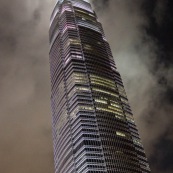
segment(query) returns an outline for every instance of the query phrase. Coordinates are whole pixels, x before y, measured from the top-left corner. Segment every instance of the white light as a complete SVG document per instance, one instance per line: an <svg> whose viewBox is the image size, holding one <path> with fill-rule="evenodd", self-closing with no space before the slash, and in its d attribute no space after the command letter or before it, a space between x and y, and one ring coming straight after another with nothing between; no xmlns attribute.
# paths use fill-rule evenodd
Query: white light
<svg viewBox="0 0 173 173"><path fill-rule="evenodd" d="M56 1L62 3L64 0L58 0ZM90 0L82 0L89 3L90 3Z"/></svg>

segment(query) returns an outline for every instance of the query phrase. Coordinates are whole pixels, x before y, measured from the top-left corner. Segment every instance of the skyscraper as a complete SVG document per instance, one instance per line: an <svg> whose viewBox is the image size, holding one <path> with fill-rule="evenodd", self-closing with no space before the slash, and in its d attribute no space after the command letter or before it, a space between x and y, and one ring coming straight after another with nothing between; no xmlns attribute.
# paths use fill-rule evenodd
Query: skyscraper
<svg viewBox="0 0 173 173"><path fill-rule="evenodd" d="M55 173L150 173L150 169L146 157L133 117L119 72L117 70L110 48L103 31L102 26L99 22L95 13L92 9L90 3L85 0L58 0L55 6L51 17L50 32L50 63L52 92L51 97L53 120L52 124L53 128Z"/></svg>

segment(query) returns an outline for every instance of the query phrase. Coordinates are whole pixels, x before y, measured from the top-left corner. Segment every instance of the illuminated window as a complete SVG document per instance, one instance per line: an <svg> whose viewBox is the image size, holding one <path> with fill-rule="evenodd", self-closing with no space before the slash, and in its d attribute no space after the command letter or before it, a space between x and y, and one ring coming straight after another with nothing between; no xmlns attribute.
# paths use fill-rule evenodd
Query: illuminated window
<svg viewBox="0 0 173 173"><path fill-rule="evenodd" d="M117 136L126 137L126 134L118 131L116 133Z"/></svg>
<svg viewBox="0 0 173 173"><path fill-rule="evenodd" d="M76 11L76 16L81 18L81 19L85 21L88 20L91 22L96 23L97 22L96 19L89 15L84 13L80 13Z"/></svg>
<svg viewBox="0 0 173 173"><path fill-rule="evenodd" d="M97 32L101 33L101 31L99 27L97 26L96 25L96 24L86 21L80 20L79 21L78 19L77 24L80 26L94 30Z"/></svg>
<svg viewBox="0 0 173 173"><path fill-rule="evenodd" d="M67 30L71 29L76 30L76 27L75 26L67 25L63 28L63 33Z"/></svg>
<svg viewBox="0 0 173 173"><path fill-rule="evenodd" d="M128 101L125 99L121 97L121 101L124 103L128 104Z"/></svg>
<svg viewBox="0 0 173 173"><path fill-rule="evenodd" d="M108 106L109 109L120 112L121 113L123 113L122 109L117 108L112 106Z"/></svg>
<svg viewBox="0 0 173 173"><path fill-rule="evenodd" d="M71 97L76 93L81 93L86 92L84 93L89 92L90 92L90 89L87 87L79 87L75 86L71 91L70 88L70 87L68 87L70 91L68 94L69 99ZM71 88L75 85L75 84L71 86Z"/></svg>
<svg viewBox="0 0 173 173"><path fill-rule="evenodd" d="M85 105L81 106L77 106L70 114L71 117L76 117L77 113L80 111L94 111L94 107L92 106Z"/></svg>
<svg viewBox="0 0 173 173"><path fill-rule="evenodd" d="M135 123L134 119L132 115L126 112L125 113L126 119L131 122L134 123Z"/></svg>
<svg viewBox="0 0 173 173"><path fill-rule="evenodd" d="M69 85L80 84L88 84L89 82L89 81L86 74L84 73L75 73L77 72L73 73L72 74L67 80L67 87L69 87Z"/></svg>
<svg viewBox="0 0 173 173"><path fill-rule="evenodd" d="M116 114L120 116L124 116L123 113L115 111L116 110L112 110L107 108L100 107L96 107L96 109L102 111L110 113Z"/></svg>
<svg viewBox="0 0 173 173"><path fill-rule="evenodd" d="M87 44L85 44L84 47L84 49L91 50L93 50L92 46Z"/></svg>
<svg viewBox="0 0 173 173"><path fill-rule="evenodd" d="M124 87L120 86L122 85L117 84L118 90L121 95L125 97L127 97L126 94Z"/></svg>
<svg viewBox="0 0 173 173"><path fill-rule="evenodd" d="M125 120L123 116L114 115L116 116L114 117L120 120Z"/></svg>
<svg viewBox="0 0 173 173"><path fill-rule="evenodd" d="M83 13L87 15L89 15L93 17L95 17L95 16L82 10L76 9L74 10L82 13Z"/></svg>
<svg viewBox="0 0 173 173"><path fill-rule="evenodd" d="M114 104L116 103L111 103L111 106L118 108L121 108L122 110L122 106L119 105L119 103Z"/></svg>
<svg viewBox="0 0 173 173"><path fill-rule="evenodd" d="M95 75L90 75L91 84L94 84L98 85L110 88L110 89L117 90L115 84L116 83L112 80L110 80L106 78Z"/></svg>
<svg viewBox="0 0 173 173"><path fill-rule="evenodd" d="M138 145L141 146L142 146L140 139L134 138L133 137L133 142Z"/></svg>
<svg viewBox="0 0 173 173"><path fill-rule="evenodd" d="M122 151L116 151L116 153L121 155L124 154Z"/></svg>
<svg viewBox="0 0 173 173"><path fill-rule="evenodd" d="M81 44L80 40L76 39L69 39L68 45L72 44L73 45L81 45Z"/></svg>
<svg viewBox="0 0 173 173"><path fill-rule="evenodd" d="M96 99L95 98L95 102L105 104L107 104L107 101L106 100Z"/></svg>
<svg viewBox="0 0 173 173"><path fill-rule="evenodd" d="M91 90L87 87L75 87L75 90L78 91L89 91Z"/></svg>
<svg viewBox="0 0 173 173"><path fill-rule="evenodd" d="M91 80L91 84L95 84L98 85L109 88L115 90L116 90L116 87L114 86L110 86L109 84L105 84L105 82L103 81L96 81L98 80L94 81L96 80Z"/></svg>
<svg viewBox="0 0 173 173"><path fill-rule="evenodd" d="M99 76L91 74L90 77L92 78L96 78L101 80L102 82L102 80L110 83L111 84L115 85L115 82L112 80Z"/></svg>
<svg viewBox="0 0 173 173"><path fill-rule="evenodd" d="M92 89L95 91L99 92L113 96L118 97L119 97L118 94L116 94L112 92L111 92L101 89L93 87Z"/></svg>
<svg viewBox="0 0 173 173"><path fill-rule="evenodd" d="M70 7L66 6L64 6L61 12L62 15L65 11L72 11L72 9Z"/></svg>
<svg viewBox="0 0 173 173"><path fill-rule="evenodd" d="M132 123L135 123L134 119L129 117L126 117L126 119Z"/></svg>

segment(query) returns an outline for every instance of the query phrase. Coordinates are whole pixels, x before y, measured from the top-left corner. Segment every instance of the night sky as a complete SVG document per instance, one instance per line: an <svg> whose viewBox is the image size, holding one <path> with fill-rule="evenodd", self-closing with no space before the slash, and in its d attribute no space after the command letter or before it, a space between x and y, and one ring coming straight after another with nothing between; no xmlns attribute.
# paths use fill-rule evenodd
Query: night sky
<svg viewBox="0 0 173 173"><path fill-rule="evenodd" d="M54 173L53 162L53 149L51 129L50 90L49 63L49 38L48 34L50 14L54 6L55 0L1 0L0 5L0 106L0 172L7 173ZM173 173L173 82L172 78L173 74L173 0L93 0L92 3L100 21L103 25L107 39L110 44L118 69L121 74L134 115L150 164L153 173Z"/></svg>
<svg viewBox="0 0 173 173"><path fill-rule="evenodd" d="M145 12L149 19L150 26L146 29L147 34L151 36L152 38L156 40L158 47L160 51L157 57L156 63L152 73L156 74L160 69L159 67L161 63L163 67L163 68L167 70L168 69L172 69L173 67L173 1L169 0L163 1L165 2L159 2L162 4L160 8L163 8L161 13L160 16L160 21L157 21L152 15L153 12L155 8L157 2L153 0L152 0L148 3L145 3L144 6ZM159 139L155 145L154 144L155 150L150 157L151 167L152 169L153 167L153 171L158 170L160 170L160 172L173 172L173 122L172 120L164 132L159 138ZM162 104L167 104L171 106L173 106L173 85L171 85L173 77L173 73L171 73L171 81L167 80L167 75L162 74L158 79L158 85L162 85L165 89L165 91L163 94L163 99L159 101L161 102L160 106L162 106ZM173 116L173 114L170 109L169 116Z"/></svg>
<svg viewBox="0 0 173 173"><path fill-rule="evenodd" d="M158 61L159 63L163 63L164 68L168 69L170 68L171 69L173 65L173 13L173 1L170 0L166 2L166 4L165 11L163 15L162 23L159 26L157 23L153 18L150 19L151 27L146 31L154 38L158 40L158 44L161 51L162 51L158 57ZM157 167L163 172L168 171L173 172L173 152L172 145L173 147L173 142L172 138L167 138L167 135L173 133L173 126L169 126L165 132L161 137L160 135L160 140L159 142L155 144L156 150L157 149L156 153L153 154L151 158L151 162L153 165L153 167ZM173 86L169 84L169 80L168 82L166 78L163 74L159 80L159 84L164 86L166 89L165 95L165 99L163 101L171 105L173 105ZM148 8L147 13L149 15L152 13L154 3L155 2L151 1L151 6L152 8ZM170 111L170 116L172 116L171 112ZM171 76L173 75L172 73Z"/></svg>

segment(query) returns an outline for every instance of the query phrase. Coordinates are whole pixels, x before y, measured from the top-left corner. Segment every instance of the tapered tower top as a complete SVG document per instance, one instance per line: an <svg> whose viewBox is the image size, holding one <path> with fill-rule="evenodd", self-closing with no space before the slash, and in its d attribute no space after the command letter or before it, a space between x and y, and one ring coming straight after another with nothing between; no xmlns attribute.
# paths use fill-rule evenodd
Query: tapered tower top
<svg viewBox="0 0 173 173"><path fill-rule="evenodd" d="M85 1L85 4L90 3L90 0L56 0L56 2L53 12L52 12L50 20L51 22L51 24L54 18L57 14L59 11L59 4L60 6L63 2L67 1L65 2L69 1L72 2L73 6L75 4L79 4L83 2L84 3ZM89 6L90 10L88 11L93 12L93 9L92 11L90 4L88 4L90 7Z"/></svg>

